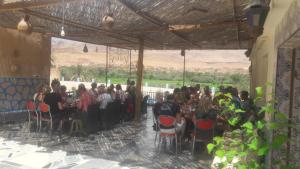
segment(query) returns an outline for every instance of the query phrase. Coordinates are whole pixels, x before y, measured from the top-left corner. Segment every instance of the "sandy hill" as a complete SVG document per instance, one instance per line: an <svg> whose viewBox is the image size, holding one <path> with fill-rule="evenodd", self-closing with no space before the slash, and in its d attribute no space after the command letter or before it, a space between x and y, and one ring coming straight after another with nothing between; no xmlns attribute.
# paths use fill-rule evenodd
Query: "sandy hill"
<svg viewBox="0 0 300 169"><path fill-rule="evenodd" d="M250 64L249 60L244 54L245 50L193 50L189 51L186 51L186 69L189 71L215 72L232 73L248 73L248 68ZM76 65L98 66L105 67L106 47L92 44L86 44L89 50L88 54L83 52L84 43L52 38L52 54L53 64L57 65L58 67ZM183 68L183 57L179 55L181 51L171 50L160 51L156 50L146 50L144 58L144 65L146 70L152 69L159 70L169 70L173 71L176 70L181 71ZM129 68L129 52L128 50L113 48L109 48L109 68L118 67ZM137 60L137 51L132 51L132 63L134 68Z"/></svg>

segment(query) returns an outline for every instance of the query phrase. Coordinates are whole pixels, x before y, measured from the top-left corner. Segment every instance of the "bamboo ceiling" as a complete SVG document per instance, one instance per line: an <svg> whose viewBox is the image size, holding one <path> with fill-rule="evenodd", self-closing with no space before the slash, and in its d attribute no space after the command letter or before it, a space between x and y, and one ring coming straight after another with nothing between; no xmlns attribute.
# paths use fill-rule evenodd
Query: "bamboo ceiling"
<svg viewBox="0 0 300 169"><path fill-rule="evenodd" d="M64 0L64 6L61 0L29 0L25 1L17 0L0 0L0 26L8 28L12 28L16 29L16 25L25 14L30 15L30 21L33 26L33 31L47 34L54 37L58 37L62 26L63 6L65 10L65 23L64 25L66 34L65 39L73 40L128 49L138 49L139 37L145 40L145 49L248 49L248 42L252 40L249 35L245 16L243 11L249 0ZM115 21L113 28L108 30L102 27L101 23L104 16L109 12L113 13Z"/></svg>

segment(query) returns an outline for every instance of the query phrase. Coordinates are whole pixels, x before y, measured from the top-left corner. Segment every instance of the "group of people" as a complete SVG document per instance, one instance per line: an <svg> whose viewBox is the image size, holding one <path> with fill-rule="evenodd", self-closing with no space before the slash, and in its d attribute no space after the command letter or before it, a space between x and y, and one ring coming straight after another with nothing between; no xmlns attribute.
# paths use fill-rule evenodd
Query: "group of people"
<svg viewBox="0 0 300 169"><path fill-rule="evenodd" d="M241 122L253 119L258 118L255 113L257 108L253 102L249 97L248 91L241 91L239 95L238 89L231 86L226 87L222 86L219 87L219 91L213 96L209 87L205 86L202 92L199 84L192 87L186 87L178 88L174 89L173 94L156 92L156 99L157 101L153 107L153 111L155 118L158 124L158 116L162 115L173 116L176 120L176 132L187 140L191 140L191 135L196 125L196 121L199 119L210 119L216 122L216 134L222 135L225 130L230 130L230 126L228 123L229 115L222 112L225 108L221 100L228 101L234 105L234 109L239 110L243 110L244 113L241 113ZM162 130L164 130L163 126L160 126ZM157 124L154 124L155 127Z"/></svg>
<svg viewBox="0 0 300 169"><path fill-rule="evenodd" d="M45 103L50 106L51 114L54 124L54 129L58 129L58 124L67 114L70 115L70 112L74 114L80 115L80 119L81 117L85 125L87 122L89 109L96 106L99 111L100 109L100 114L104 112L108 104L112 102L117 101L121 104L125 104L128 108L127 110L133 115L135 100L135 81L130 81L128 82L126 91L122 90L122 86L118 83L115 87L113 84L106 88L105 85L99 85L99 87L97 83L92 83L90 90L86 89L85 84L80 84L77 89L75 89L71 92L67 92L66 86L60 84L59 80L55 79L51 81L51 89L49 85L41 85L36 92L33 97L34 102L37 106L41 103Z"/></svg>
<svg viewBox="0 0 300 169"><path fill-rule="evenodd" d="M157 122L159 115L166 115L174 117L176 120L176 132L188 140L191 138L191 134L194 130L197 119L206 119L208 118L216 121L216 132L220 134L225 130L230 128L227 122L230 117L221 113L224 109L224 105L219 101L228 99L230 93L230 100L236 109L244 110L246 112L241 114L241 121L245 121L249 119L254 119L258 118L255 112L257 108L255 106L252 100L250 99L247 91L241 91L239 95L238 89L230 86L225 88L224 86L219 86L219 92L213 96L210 89L207 85L201 91L200 84L192 87L175 88L173 94L157 92L156 95L156 102L152 109ZM92 83L90 90L86 89L85 85L81 84L71 92L67 92L66 86L60 85L60 82L55 78L51 83L51 88L47 85L40 86L33 99L36 105L40 103L46 103L50 108L52 117L54 124L54 129L58 129L59 123L68 114L71 112L76 112L73 114L79 114L84 124L87 124L88 114L91 109L96 108L97 114L103 117L97 117L100 125L107 125L107 118L102 116L107 115L106 110L108 105L113 102L117 102L122 108L122 114L127 114L127 120L133 119L135 104L135 81L128 81L126 91L122 90L122 86L118 83L115 87L113 84L107 87L103 85L98 86L97 83ZM106 126L101 127L106 128Z"/></svg>

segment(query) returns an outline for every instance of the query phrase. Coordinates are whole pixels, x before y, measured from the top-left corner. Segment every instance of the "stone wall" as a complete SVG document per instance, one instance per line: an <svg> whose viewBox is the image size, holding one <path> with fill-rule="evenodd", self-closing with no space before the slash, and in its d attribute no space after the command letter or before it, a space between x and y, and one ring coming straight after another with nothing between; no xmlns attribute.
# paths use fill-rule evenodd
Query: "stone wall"
<svg viewBox="0 0 300 169"><path fill-rule="evenodd" d="M300 160L299 162L300 156L300 50L298 49L296 53L296 61L295 65L296 71L295 69L294 86L294 93L293 112L293 123L295 124L295 128L292 130L291 149L291 157L292 155L294 159L294 163L298 165L300 168Z"/></svg>
<svg viewBox="0 0 300 169"><path fill-rule="evenodd" d="M285 48L281 48L278 52L278 57L276 87L276 98L278 102L277 108L280 112L284 113L288 116L289 112L290 104L291 81L292 77L294 79L293 98L293 110L292 123L295 124L295 128L292 129L292 135L290 141L290 165L296 165L300 166L300 160L299 162L300 156L300 73L300 50L296 50L296 58L295 62L296 66L295 75L294 77L291 76L292 66L293 49ZM287 153L283 152L273 152L273 158L278 160L281 159L285 159Z"/></svg>
<svg viewBox="0 0 300 169"><path fill-rule="evenodd" d="M0 112L15 112L24 110L26 101L32 99L33 95L36 90L37 86L41 83L49 83L50 74L51 58L50 60L51 52L51 38L38 33L26 34L20 33L16 30L9 29L5 29L0 27Z"/></svg>

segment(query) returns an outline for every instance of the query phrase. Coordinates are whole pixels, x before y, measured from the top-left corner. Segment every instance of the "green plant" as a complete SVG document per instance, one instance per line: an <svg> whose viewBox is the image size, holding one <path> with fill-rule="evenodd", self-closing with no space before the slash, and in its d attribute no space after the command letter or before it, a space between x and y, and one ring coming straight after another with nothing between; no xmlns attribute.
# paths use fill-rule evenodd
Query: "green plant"
<svg viewBox="0 0 300 169"><path fill-rule="evenodd" d="M265 167L265 161L264 159L270 151L282 151L288 139L286 132L287 127L294 127L289 122L286 114L280 112L273 107L277 100L273 99L260 108L253 111L246 111L236 106L234 99L230 94L225 94L225 99L221 99L219 103L223 108L222 115L228 117L228 123L232 131L225 134L221 137L214 137L213 142L207 145L208 152L213 154L221 160L217 167L221 169L231 166L238 169L261 169ZM259 86L256 90L257 97L254 101L255 104L263 98L263 88ZM294 168L290 166L284 166L281 161L276 165L280 168ZM243 121L243 117L248 114L257 118L249 118L249 120ZM275 117L274 120L266 121L263 117L266 115L270 117ZM267 133L273 133L273 138L267 136Z"/></svg>
<svg viewBox="0 0 300 169"><path fill-rule="evenodd" d="M218 87L217 84L226 86L233 85L239 88L239 90L249 90L249 75L237 74L227 74L212 72L214 73L202 72L186 72L186 80L185 84L188 86L190 85L201 84L201 86L211 86ZM183 75L181 71L172 70L150 69L146 69L143 75L144 81L148 82L149 86L154 87L159 87L166 86L168 83L170 88L174 88L182 86ZM61 73L65 80L76 80L80 76L81 80L90 81L93 79L100 82L105 82L105 68L97 66L84 66L80 65L78 66L66 66L60 67ZM124 83L130 75L128 69L122 68L108 68L108 77L112 83ZM136 79L136 70L134 69L131 74L131 79Z"/></svg>

